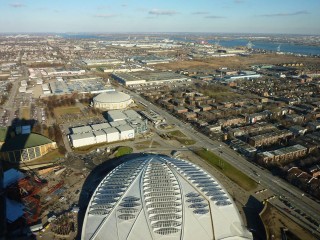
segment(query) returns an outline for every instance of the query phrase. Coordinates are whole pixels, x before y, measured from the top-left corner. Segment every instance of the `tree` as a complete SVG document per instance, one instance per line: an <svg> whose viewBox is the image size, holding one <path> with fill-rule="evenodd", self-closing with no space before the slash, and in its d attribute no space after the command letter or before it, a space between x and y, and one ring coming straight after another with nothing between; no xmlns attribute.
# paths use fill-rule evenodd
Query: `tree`
<svg viewBox="0 0 320 240"><path fill-rule="evenodd" d="M59 153L63 155L65 155L67 152L66 148L64 146L60 145L59 144L58 149Z"/></svg>

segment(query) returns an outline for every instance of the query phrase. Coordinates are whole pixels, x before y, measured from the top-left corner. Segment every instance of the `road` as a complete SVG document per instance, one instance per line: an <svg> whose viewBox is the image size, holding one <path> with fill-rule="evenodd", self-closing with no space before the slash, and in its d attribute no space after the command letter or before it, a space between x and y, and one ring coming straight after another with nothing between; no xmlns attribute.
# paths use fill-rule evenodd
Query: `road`
<svg viewBox="0 0 320 240"><path fill-rule="evenodd" d="M177 125L182 129L183 133L197 141L197 146L205 148L213 152L221 157L244 173L248 175L265 187L269 189L277 195L285 197L294 207L303 211L306 215L311 217L319 223L320 223L320 204L305 196L302 196L303 192L280 178L272 175L269 171L263 169L246 160L236 152L231 149L225 144L221 142L213 140L195 130L188 124L184 124L178 119L159 107L156 106L146 100L134 92L129 90L130 94L139 102L140 101L148 106L148 109L156 112L160 115L166 118L167 122ZM319 226L314 226L314 229L317 229L320 234ZM128 92L128 89L124 90Z"/></svg>

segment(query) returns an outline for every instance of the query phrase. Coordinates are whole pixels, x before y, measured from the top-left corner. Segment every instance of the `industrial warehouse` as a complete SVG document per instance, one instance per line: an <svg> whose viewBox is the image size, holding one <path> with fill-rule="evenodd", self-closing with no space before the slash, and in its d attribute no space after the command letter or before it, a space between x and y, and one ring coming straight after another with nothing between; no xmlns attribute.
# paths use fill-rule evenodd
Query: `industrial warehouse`
<svg viewBox="0 0 320 240"><path fill-rule="evenodd" d="M111 91L109 92L105 92L98 95L94 97L92 103L93 107L99 109L104 110L123 109L127 108L133 101L130 95L126 94L122 92L115 91Z"/></svg>
<svg viewBox="0 0 320 240"><path fill-rule="evenodd" d="M89 126L84 126L71 128L71 134L69 134L69 139L72 144L74 148L90 145L101 143L109 143L118 141L122 141L130 139L134 139L135 134L139 134L147 131L147 123L138 113L133 110L127 110L123 111L117 110L112 110L107 113L109 122L102 123L98 124L94 124Z"/></svg>
<svg viewBox="0 0 320 240"><path fill-rule="evenodd" d="M70 94L75 92L80 93L87 93L96 94L105 92L114 91L114 89L109 86L108 85L107 87L102 78L98 77L81 77L81 78L77 76L78 77L61 78L57 78L57 81L51 82L50 85L49 83L51 91L49 89L45 89L43 93L46 94L51 94L57 95ZM42 85L47 86L48 84L44 84ZM49 91L45 92L45 90L49 90Z"/></svg>
<svg viewBox="0 0 320 240"><path fill-rule="evenodd" d="M182 75L171 72L133 72L131 73L114 73L112 74L113 78L122 84L126 86L131 86L133 87L139 85L151 85L167 83L176 82L180 82L189 80L189 78Z"/></svg>
<svg viewBox="0 0 320 240"><path fill-rule="evenodd" d="M154 239L179 239L190 240L199 239L203 240L222 239L253 239L251 233L245 228L236 206L232 199L223 187L210 175L199 167L187 161L175 159L158 155L147 155L140 157L135 157L120 165L108 174L100 183L93 194L87 208L83 225L81 239L102 239L123 240L128 239L132 240L139 239L149 240Z"/></svg>

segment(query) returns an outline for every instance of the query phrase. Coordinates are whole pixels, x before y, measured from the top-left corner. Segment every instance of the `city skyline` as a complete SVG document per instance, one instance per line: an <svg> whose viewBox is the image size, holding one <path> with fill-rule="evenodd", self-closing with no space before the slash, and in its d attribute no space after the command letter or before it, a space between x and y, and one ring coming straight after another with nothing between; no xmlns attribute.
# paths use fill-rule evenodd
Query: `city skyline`
<svg viewBox="0 0 320 240"><path fill-rule="evenodd" d="M90 2L70 0L66 2L60 1L50 2L22 0L18 2L5 0L0 0L0 19L2 23L0 33L36 32L117 32L121 33L130 32L212 32L237 33L316 34L320 34L320 27L315 23L320 22L320 18L316 11L320 6L320 2L315 0L304 1L298 0L289 1L287 0L279 2L274 0L259 2L247 0L217 0L213 1L201 0L185 4L182 0L146 1L128 0L119 2L95 0Z"/></svg>

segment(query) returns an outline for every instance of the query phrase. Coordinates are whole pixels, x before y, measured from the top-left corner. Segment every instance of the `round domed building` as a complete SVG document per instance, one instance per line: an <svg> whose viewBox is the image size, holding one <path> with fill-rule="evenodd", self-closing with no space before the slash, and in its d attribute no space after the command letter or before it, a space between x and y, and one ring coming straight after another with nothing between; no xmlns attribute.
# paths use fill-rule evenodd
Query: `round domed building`
<svg viewBox="0 0 320 240"><path fill-rule="evenodd" d="M133 103L131 96L122 92L112 91L110 92L105 92L98 95L93 98L93 102L92 103L93 107L98 109L105 110L125 109L126 108L132 103Z"/></svg>
<svg viewBox="0 0 320 240"><path fill-rule="evenodd" d="M188 161L155 154L144 154L142 155L126 155L127 160L107 174L96 188L89 202L84 219L81 239L96 240L100 239L109 240L192 240L196 239L203 240L252 240L253 236L247 229L232 198L223 186L210 174L198 166Z"/></svg>
<svg viewBox="0 0 320 240"><path fill-rule="evenodd" d="M39 158L51 151L57 148L57 144L53 141L46 137L42 135L34 133L26 134L18 135L6 141L2 146L0 152L0 159L11 162L15 163L29 161Z"/></svg>

